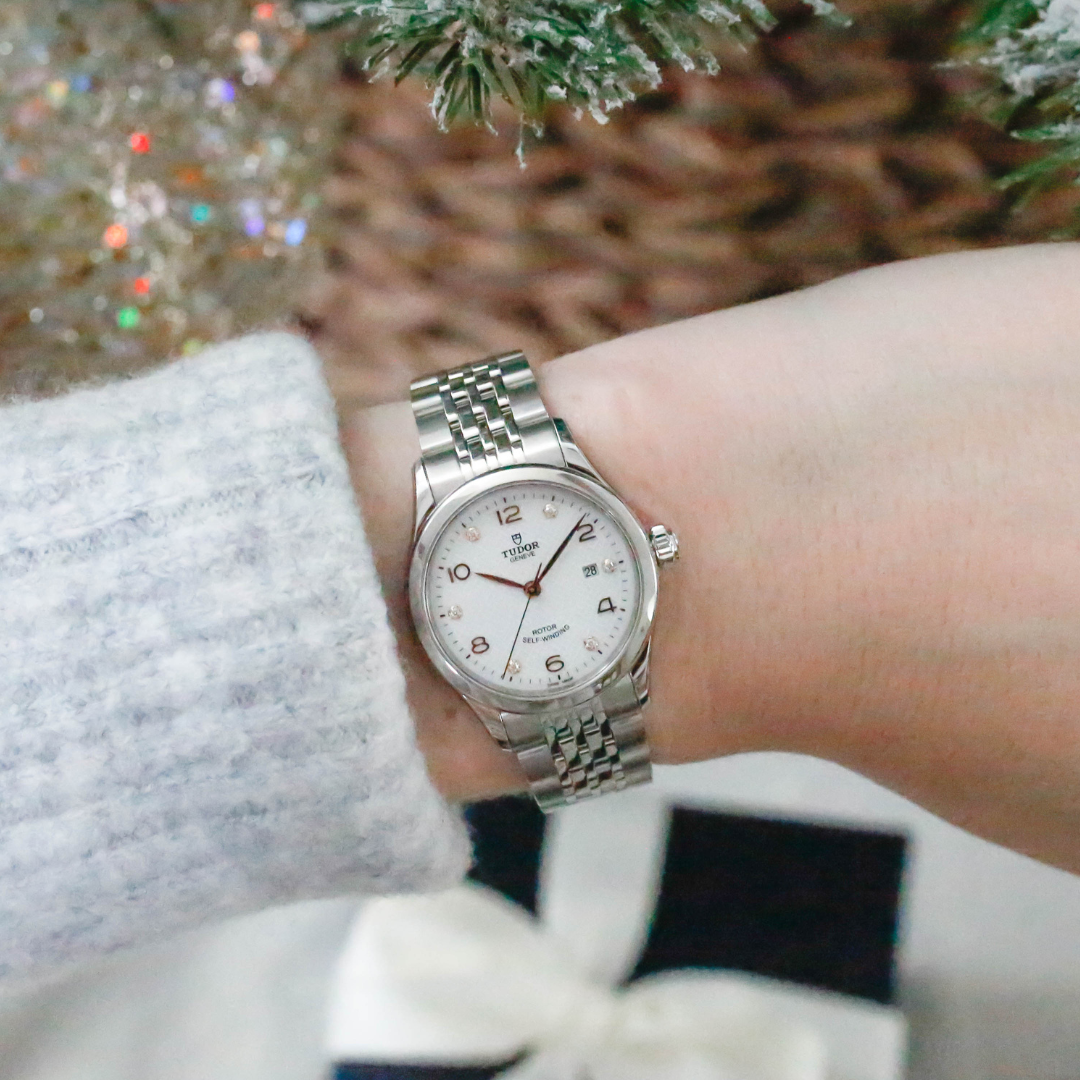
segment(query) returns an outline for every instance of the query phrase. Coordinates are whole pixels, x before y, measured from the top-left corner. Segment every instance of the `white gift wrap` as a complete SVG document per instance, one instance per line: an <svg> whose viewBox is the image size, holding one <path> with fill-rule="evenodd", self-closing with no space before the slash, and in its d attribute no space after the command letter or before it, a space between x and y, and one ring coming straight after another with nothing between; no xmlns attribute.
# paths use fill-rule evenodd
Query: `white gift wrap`
<svg viewBox="0 0 1080 1080"><path fill-rule="evenodd" d="M641 951L656 896L671 798L660 769L660 783L557 813L550 819L541 870L538 921L483 886L469 884L437 895L384 898L365 903L357 916L336 975L329 1024L329 1048L332 1061L455 1065L497 1063L528 1050L528 1056L505 1075L510 1080L747 1080L901 1080L907 1028L898 1009L769 978L726 971L667 971L621 986Z"/></svg>

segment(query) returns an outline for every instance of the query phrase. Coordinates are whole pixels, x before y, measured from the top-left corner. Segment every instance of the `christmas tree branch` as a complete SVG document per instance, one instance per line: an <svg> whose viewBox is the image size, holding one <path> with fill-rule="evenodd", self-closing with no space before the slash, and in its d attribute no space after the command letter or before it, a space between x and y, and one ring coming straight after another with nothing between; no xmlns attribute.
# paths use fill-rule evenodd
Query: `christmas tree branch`
<svg viewBox="0 0 1080 1080"><path fill-rule="evenodd" d="M310 26L355 23L356 31L348 49L373 76L421 77L432 92L432 112L442 129L461 119L491 125L491 102L499 97L509 103L524 123L539 129L547 104L560 100L604 123L608 113L661 83L661 65L674 61L687 70L718 71L718 63L703 39L708 27L718 27L745 39L772 26L775 20L761 0L624 0L620 3L573 0L326 0L301 5L301 13ZM807 0L819 14L841 18L828 0Z"/></svg>
<svg viewBox="0 0 1080 1080"><path fill-rule="evenodd" d="M1072 0L989 0L964 40L976 51L976 62L997 72L1008 94L997 116L1019 139L1054 144L1044 156L1010 173L1001 182L1003 186L1023 185L1027 197L1044 187L1063 172L1080 173L1080 7Z"/></svg>

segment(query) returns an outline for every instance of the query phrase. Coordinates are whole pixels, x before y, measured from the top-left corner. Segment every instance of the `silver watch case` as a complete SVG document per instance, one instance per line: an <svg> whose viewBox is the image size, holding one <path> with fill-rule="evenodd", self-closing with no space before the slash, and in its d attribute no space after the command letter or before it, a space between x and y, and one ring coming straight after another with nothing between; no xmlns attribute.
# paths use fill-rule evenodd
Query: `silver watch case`
<svg viewBox="0 0 1080 1080"><path fill-rule="evenodd" d="M511 465L466 481L431 509L424 508L421 487L423 480L422 465L417 469L418 519L409 573L409 598L412 616L419 639L435 668L456 690L474 704L514 714L537 714L572 708L595 697L606 687L626 675L635 675L635 683L641 680L655 611L658 587L657 568L646 532L629 508L598 476L577 469L543 465ZM639 582L640 600L632 628L623 648L590 683L553 698L532 698L494 691L459 668L442 648L432 628L423 587L431 555L442 531L467 503L510 482L526 481L561 485L589 497L601 505L621 527L631 546Z"/></svg>

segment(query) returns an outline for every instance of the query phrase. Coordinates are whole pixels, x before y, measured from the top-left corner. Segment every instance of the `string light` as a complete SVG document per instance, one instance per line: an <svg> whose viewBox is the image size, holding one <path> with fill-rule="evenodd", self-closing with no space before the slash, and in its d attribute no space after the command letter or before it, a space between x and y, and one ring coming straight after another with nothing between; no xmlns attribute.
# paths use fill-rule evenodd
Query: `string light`
<svg viewBox="0 0 1080 1080"><path fill-rule="evenodd" d="M115 223L106 228L103 237L104 242L110 249L119 250L126 246L129 237L128 230L123 224Z"/></svg>
<svg viewBox="0 0 1080 1080"><path fill-rule="evenodd" d="M266 223L258 201L249 199L242 202L239 208L245 234L252 238L260 236L265 232Z"/></svg>
<svg viewBox="0 0 1080 1080"><path fill-rule="evenodd" d="M59 0L0 0L5 15L15 12L16 36L0 54L0 115L13 118L0 143L0 184L13 185L13 198L0 200L0 264L17 271L13 310L23 316L0 328L6 372L26 367L34 393L40 372L65 372L78 346L82 375L100 363L105 371L121 356L126 368L155 361L270 321L290 305L300 285L318 266L318 246L310 243L314 205L305 199L324 178L330 138L307 141L309 127L324 128L335 44L307 36L280 3L233 0L159 5L171 34L162 37L162 22L131 13L136 5L100 5ZM248 94L244 82L274 88L273 94ZM104 197L86 200L88 184ZM288 259L290 274L277 269Z"/></svg>
<svg viewBox="0 0 1080 1080"><path fill-rule="evenodd" d="M303 241L305 237L307 229L306 221L302 219L291 220L285 230L284 237L284 242L290 246L299 246Z"/></svg>
<svg viewBox="0 0 1080 1080"><path fill-rule="evenodd" d="M65 80L54 80L49 83L46 88L46 92L51 104L56 108L61 107L67 99L70 87L70 84Z"/></svg>
<svg viewBox="0 0 1080 1080"><path fill-rule="evenodd" d="M234 86L229 80L220 77L212 79L207 85L205 92L206 103L211 107L227 105L233 103L236 97L236 90Z"/></svg>

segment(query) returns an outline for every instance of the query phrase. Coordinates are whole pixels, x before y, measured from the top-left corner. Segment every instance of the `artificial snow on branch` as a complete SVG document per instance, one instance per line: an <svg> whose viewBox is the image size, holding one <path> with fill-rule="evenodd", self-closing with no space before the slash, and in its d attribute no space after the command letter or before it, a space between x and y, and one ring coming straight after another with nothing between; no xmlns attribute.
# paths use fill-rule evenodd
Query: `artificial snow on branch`
<svg viewBox="0 0 1080 1080"><path fill-rule="evenodd" d="M970 37L984 49L977 62L996 71L1010 95L999 118L1012 127L1017 138L1058 143L1043 156L1005 177L1004 184L1025 183L1032 192L1062 171L1080 168L1080 0L990 0Z"/></svg>
<svg viewBox="0 0 1080 1080"><path fill-rule="evenodd" d="M711 25L746 40L776 22L762 0L627 0L618 3L589 0L321 0L299 6L308 25L357 24L349 50L374 77L392 75L398 81L412 74L423 78L432 91L432 112L442 129L462 118L491 126L491 102L501 97L513 107L524 123L539 129L547 103L562 101L604 123L608 113L661 83L660 65L672 61L687 70L718 71L718 62L702 36ZM843 21L829 0L806 0L817 13Z"/></svg>

